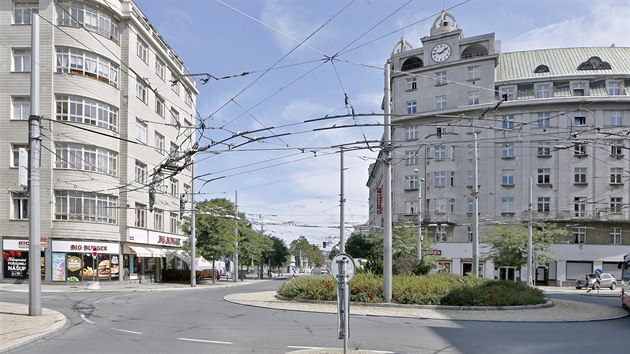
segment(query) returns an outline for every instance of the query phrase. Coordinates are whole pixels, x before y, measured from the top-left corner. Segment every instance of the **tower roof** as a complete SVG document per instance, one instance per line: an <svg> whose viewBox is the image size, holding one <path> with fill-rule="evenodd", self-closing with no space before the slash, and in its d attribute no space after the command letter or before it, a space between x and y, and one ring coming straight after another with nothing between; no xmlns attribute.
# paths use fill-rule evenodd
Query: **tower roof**
<svg viewBox="0 0 630 354"><path fill-rule="evenodd" d="M459 29L459 28L455 19L451 14L443 10L442 10L439 16L435 20L432 26L430 31L430 35L433 36L438 34L451 32Z"/></svg>

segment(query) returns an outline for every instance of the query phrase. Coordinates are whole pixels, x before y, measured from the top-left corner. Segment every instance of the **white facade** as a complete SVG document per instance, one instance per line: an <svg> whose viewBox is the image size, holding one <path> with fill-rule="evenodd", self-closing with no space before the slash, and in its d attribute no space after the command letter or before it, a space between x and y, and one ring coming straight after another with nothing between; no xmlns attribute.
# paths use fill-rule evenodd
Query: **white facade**
<svg viewBox="0 0 630 354"><path fill-rule="evenodd" d="M444 13L436 20L429 36L422 38L422 46L414 50L406 40L401 40L389 60L392 66L392 178L393 222L404 218L417 221L418 181L422 179L422 220L426 237L436 238L435 249L441 252L441 264L457 275L471 271L473 223L474 131L478 132L479 200L480 240L499 224L524 224L529 218L529 178L533 180L533 220L555 222L570 231L565 244L557 245L551 254L558 262L541 266L536 274L539 282L558 283L584 276L583 272L603 267L613 273L612 264L620 261L623 254L630 252L630 189L628 185L630 158L627 135L630 126L630 48L611 47L550 49L500 54L493 33L466 38L451 14ZM378 206L379 190L382 186L382 159L370 167L370 225L382 228L383 218ZM517 269L496 269L487 256L487 246L482 244L480 266L485 277L519 278Z"/></svg>
<svg viewBox="0 0 630 354"><path fill-rule="evenodd" d="M13 240L28 240L28 217L25 190L18 185L17 148L27 147L30 103L30 83L31 13L23 4L33 7L40 14L40 58L41 92L40 113L43 138L41 158L41 228L46 281L61 281L61 275L53 276L52 267L62 268L62 255L60 249L62 242L97 246L100 242L118 246L117 257L98 254L98 261L120 266L120 280L136 278L145 271L159 281L161 269L159 258L143 264L133 252L124 253L130 244L177 249L175 243L161 244L149 240L181 240L184 236L180 228L180 194L190 192L191 166L184 168L175 175L165 170L158 178L155 209L149 212L149 185L153 180L153 171L171 156L190 149L195 140L195 100L198 92L181 61L132 1L4 1L0 3L0 31L3 35L3 48L0 61L0 143L3 151L0 155L0 201L0 236L7 245ZM128 235L131 229L143 229L147 234L158 233L167 238L146 238L140 242L130 241ZM139 265L138 274L122 274L126 261ZM75 256L81 258L87 249Z"/></svg>

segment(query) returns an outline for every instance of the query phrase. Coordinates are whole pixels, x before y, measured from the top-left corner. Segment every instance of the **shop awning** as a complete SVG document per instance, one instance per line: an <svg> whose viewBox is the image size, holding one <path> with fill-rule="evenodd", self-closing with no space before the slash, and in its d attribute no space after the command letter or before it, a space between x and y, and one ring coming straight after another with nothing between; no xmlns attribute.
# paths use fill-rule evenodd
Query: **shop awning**
<svg viewBox="0 0 630 354"><path fill-rule="evenodd" d="M156 257L160 258L169 256L169 255L177 250L155 246L148 247L144 246L132 245L125 245L125 251L129 251L135 253L139 257Z"/></svg>
<svg viewBox="0 0 630 354"><path fill-rule="evenodd" d="M132 251L135 252L136 256L141 257L153 257L153 252L147 248L138 246L129 246Z"/></svg>

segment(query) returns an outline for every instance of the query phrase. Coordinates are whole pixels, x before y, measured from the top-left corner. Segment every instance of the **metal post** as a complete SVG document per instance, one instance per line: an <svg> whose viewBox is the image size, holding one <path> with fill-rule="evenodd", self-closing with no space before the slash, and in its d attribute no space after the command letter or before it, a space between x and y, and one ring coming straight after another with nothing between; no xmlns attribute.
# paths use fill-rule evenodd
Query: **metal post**
<svg viewBox="0 0 630 354"><path fill-rule="evenodd" d="M384 303L390 303L392 298L392 188L391 143L392 136L391 127L391 74L390 67L391 63L388 61L385 66L384 128L384 140L383 144L384 154L384 176L383 181L384 237L383 243L384 249L384 265L383 269L384 289Z"/></svg>
<svg viewBox="0 0 630 354"><path fill-rule="evenodd" d="M41 232L40 207L41 203L40 190L40 151L41 147L40 124L40 72L39 68L40 48L40 19L38 14L32 12L31 39L31 98L31 113L29 119L29 142L30 153L29 174L30 178L29 197L29 268L29 316L38 316L42 315L41 294L41 246L40 242Z"/></svg>
<svg viewBox="0 0 630 354"><path fill-rule="evenodd" d="M529 203L528 210L529 214L528 227L527 250L527 275L526 280L529 286L533 286L533 274L532 276L533 268L533 224L532 226L533 218L533 208L532 210L533 203L532 176L529 179Z"/></svg>
<svg viewBox="0 0 630 354"><path fill-rule="evenodd" d="M195 154L192 154L191 159L191 182L190 191L191 213L191 278L190 276L191 287L196 287L196 213L194 186Z"/></svg>
<svg viewBox="0 0 630 354"><path fill-rule="evenodd" d="M474 224L473 237L473 243L472 248L473 252L472 259L473 265L472 263L473 273L475 276L479 276L479 198L478 200L479 194L478 187L479 183L478 178L479 178L478 159L478 133L475 129L473 132L474 138L474 179L473 190L472 194L474 199L473 202L473 220Z"/></svg>
<svg viewBox="0 0 630 354"><path fill-rule="evenodd" d="M414 169L417 175L418 181L418 236L417 257L418 261L422 261L422 242L423 238L422 231L422 182L424 179L420 177L418 169Z"/></svg>
<svg viewBox="0 0 630 354"><path fill-rule="evenodd" d="M344 227L345 221L344 216L345 218L344 210L345 206L344 189L344 148L343 145L340 149L340 252L345 254L345 248Z"/></svg>
<svg viewBox="0 0 630 354"><path fill-rule="evenodd" d="M235 191L234 216L234 226L235 242L234 265L234 282L237 282L238 280L239 271L238 266L239 265L238 250L239 245L238 244L238 222L237 191Z"/></svg>

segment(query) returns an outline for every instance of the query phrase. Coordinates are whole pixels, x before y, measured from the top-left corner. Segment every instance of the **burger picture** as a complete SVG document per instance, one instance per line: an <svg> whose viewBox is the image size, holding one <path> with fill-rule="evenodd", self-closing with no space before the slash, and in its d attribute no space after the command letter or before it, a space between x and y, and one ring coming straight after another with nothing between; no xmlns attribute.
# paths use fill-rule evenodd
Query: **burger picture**
<svg viewBox="0 0 630 354"><path fill-rule="evenodd" d="M110 261L109 259L101 261L100 261L98 265L98 273L97 273L99 278L110 278L111 274L111 270Z"/></svg>

